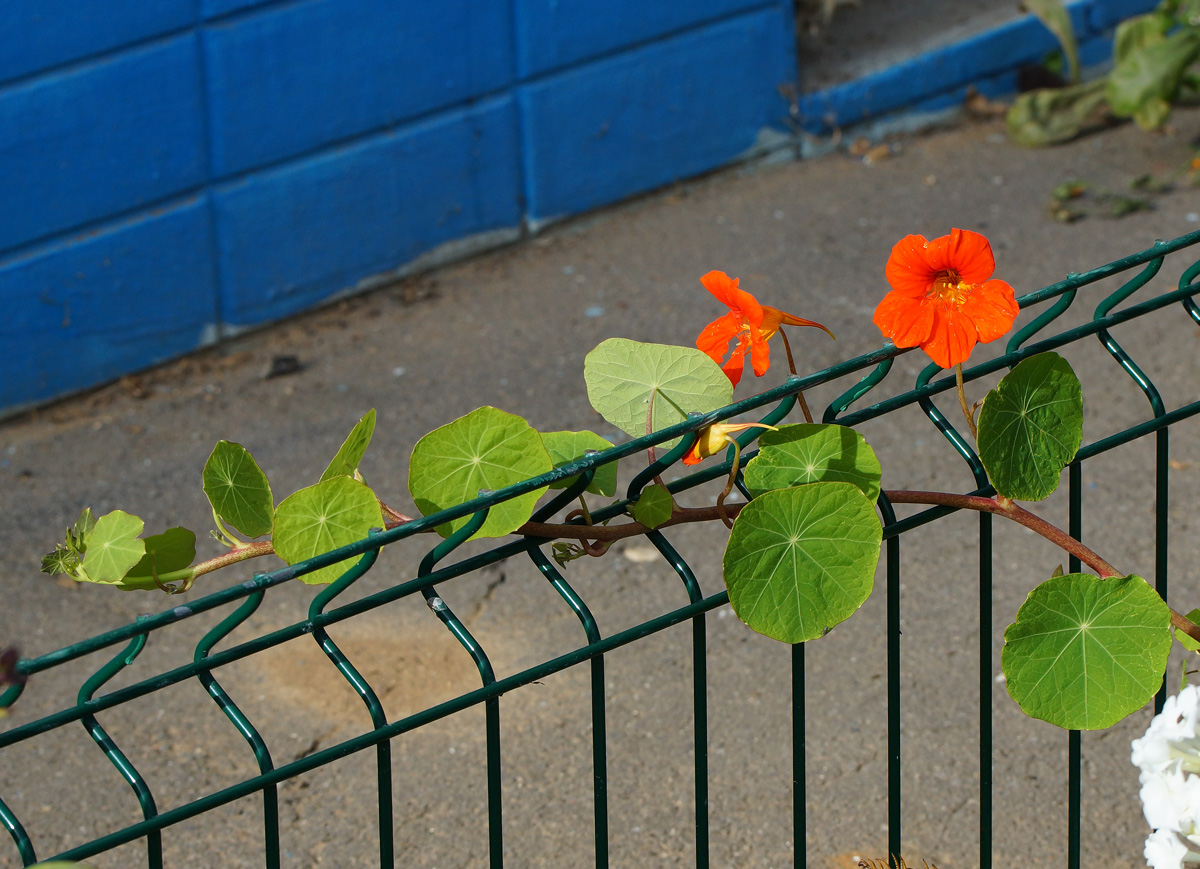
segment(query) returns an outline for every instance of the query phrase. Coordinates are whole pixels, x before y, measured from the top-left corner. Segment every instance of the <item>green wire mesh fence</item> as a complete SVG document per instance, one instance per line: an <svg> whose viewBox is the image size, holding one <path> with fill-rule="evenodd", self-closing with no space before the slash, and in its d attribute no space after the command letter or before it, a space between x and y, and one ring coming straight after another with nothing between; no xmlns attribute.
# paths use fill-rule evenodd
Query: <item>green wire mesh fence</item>
<svg viewBox="0 0 1200 869"><path fill-rule="evenodd" d="M496 504L578 474L578 479L537 511L532 521L545 522L569 506L601 466L683 435L681 442L631 480L623 501L592 513L596 523L620 516L648 482L677 464L701 426L758 410L764 423L777 423L794 410L797 392L827 384L844 391L824 409L823 421L857 426L916 404L974 476L976 494L993 494L975 451L936 406L935 398L955 385L932 364L921 372L914 387L861 406L881 389L900 351L888 346L654 434L581 459L545 475L392 529L303 563L268 573L41 656L18 661L17 672L29 680L0 694L0 707L11 707L26 690L36 695L39 676L97 652L112 657L80 686L75 703L0 732L0 750L9 750L49 733L79 726L133 791L142 819L51 855L35 839L0 785L0 821L11 837L20 866L47 859L82 860L143 839L146 866L164 866L163 839L174 826L243 799L257 800L262 820L259 850L264 866L279 867L285 858L281 784L359 752L374 753L375 818L363 820L378 836L378 865L425 865L396 839L392 747L408 733L472 707L482 707L487 766L479 785L486 791L488 860L493 868L504 864L505 846L504 791L500 696L569 668L585 667L590 684L591 812L577 824L592 827L595 866L610 863L609 748L605 654L678 625L691 624L694 851L696 866L710 866L709 673L708 616L728 603L727 593L702 590L695 570L671 542L672 529L650 531L647 541L683 585L687 604L664 608L632 626L605 634L586 601L548 554L549 538L524 537L451 560ZM1010 339L1003 355L977 364L964 373L969 382L1009 368L1028 356L1094 338L1144 396L1147 407L1137 422L1083 446L1069 470L1069 531L1081 539L1084 495L1082 463L1133 440L1154 436L1154 581L1162 597L1168 598L1168 482L1170 428L1200 412L1200 400L1169 408L1152 380L1114 338L1113 327L1176 305L1189 324L1199 324L1200 260L1186 266L1172 289L1150 297L1143 291L1173 252L1182 267L1198 231L1046 287L1020 298L1022 308L1045 305L1045 310ZM177 685L195 685L210 697L252 754L255 769L233 784L179 804L165 805L122 747L122 732L100 723L106 712ZM221 684L221 669L308 634L365 706L371 726L365 732L283 763L255 721ZM401 718L389 719L378 691L332 637L328 629L417 594L471 659L480 686ZM441 594L456 580L512 558L528 558L579 622L578 647L513 672L496 673L491 656ZM883 587L876 591L886 597L887 831L889 852L902 854L904 773L901 762L901 547L904 534L954 512L939 506L899 518L884 494L878 504L884 525ZM978 515L979 663L978 783L979 865L991 866L993 857L993 532L991 515ZM806 646L791 646L791 684L774 688L791 692L791 768L778 771L791 793L795 866L806 866ZM338 580L315 594L304 619L224 646L225 639L246 626L270 590L296 577L352 557L358 559ZM375 565L381 549L461 516L473 520L425 554L413 576L355 599L345 593ZM135 680L126 673L158 636L209 612L225 616L195 644L191 661ZM1067 735L1069 780L1065 864L1081 865L1082 766L1080 733ZM728 460L669 483L675 494L729 474ZM1076 302L1095 308L1076 325L1053 331ZM1089 286L1115 277L1121 287L1085 302ZM745 460L758 430L741 435Z"/></svg>

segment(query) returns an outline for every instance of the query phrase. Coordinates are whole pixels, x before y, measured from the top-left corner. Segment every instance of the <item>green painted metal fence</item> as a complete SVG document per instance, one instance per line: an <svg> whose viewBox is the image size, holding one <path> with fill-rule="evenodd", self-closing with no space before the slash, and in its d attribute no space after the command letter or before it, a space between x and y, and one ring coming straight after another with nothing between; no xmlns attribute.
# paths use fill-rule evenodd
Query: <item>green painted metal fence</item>
<svg viewBox="0 0 1200 869"><path fill-rule="evenodd" d="M695 850L697 866L709 866L709 801L706 616L729 601L724 591L706 595L665 531L650 531L647 538L685 587L688 603L607 635L547 552L552 540L524 536L454 562L449 559L497 503L577 474L578 480L535 513L534 521L545 521L567 507L589 482L596 468L722 419L758 410L769 424L791 413L799 390L843 381L845 391L824 410L824 421L856 425L916 404L973 472L979 494L993 494L977 456L933 401L955 383L933 366L924 369L913 388L859 408L887 376L899 351L889 346L809 376L797 377L766 393L594 455L502 491L484 493L470 503L378 533L343 549L269 573L17 665L29 685L9 687L0 698L0 706L12 706L24 691L37 692L38 675L104 649L117 650L79 689L76 704L0 732L0 752L51 731L81 725L135 794L144 819L56 855L42 853L0 791L0 822L8 830L22 866L51 858L81 860L136 840L145 840L147 866L163 866L162 836L174 825L248 796L262 799L264 865L281 865L279 784L354 753L375 752L380 866L393 866L398 859L394 831L391 746L405 734L472 706L483 706L486 733L488 834L491 866L503 863L501 695L571 667L590 670L594 848L596 866L608 866L610 842L605 654L686 621L692 624ZM1095 337L1116 364L1114 376L1129 376L1146 397L1148 411L1138 423L1082 447L1069 471L1070 532L1081 536L1084 494L1081 463L1132 440L1154 436L1154 580L1164 599L1168 594L1168 472L1170 427L1200 412L1200 400L1168 408L1154 383L1114 338L1111 327L1176 305L1180 316L1200 325L1200 309L1192 299L1200 289L1200 261L1192 262L1186 248L1200 241L1198 231L1022 296L1021 307L1046 305L1035 320L1012 337L1004 355L966 370L967 381L987 376L1039 352ZM121 733L110 733L101 722L104 712L181 683L195 683L211 697L252 751L258 771L235 784L181 805L160 806L149 783L121 749ZM309 633L366 706L373 726L368 732L277 766L270 744L220 683L221 668ZM327 628L419 593L477 667L480 687L401 719L388 720L378 694L332 638ZM508 675L497 675L485 649L440 595L438 589L498 561L518 556L529 558L581 623L578 648ZM901 854L902 829L900 584L902 535L952 512L936 507L898 519L884 494L878 504L884 525L886 618L887 622L888 802L889 850ZM980 866L992 863L992 516L978 518L979 584L979 746ZM220 643L253 615L269 591L299 575L355 556L355 565L313 598L306 619L222 649ZM373 567L381 548L458 517L472 515L474 521L430 550L411 579L344 603L342 594ZM160 633L206 612L233 610L195 646L193 661L109 690L105 686L135 661ZM805 646L791 649L793 843L806 842ZM1062 830L1068 867L1081 865L1081 735L1069 733L1069 828ZM688 437L632 480L625 497L632 500L651 479L678 461L693 439ZM728 474L728 463L702 470L669 484L676 493ZM1155 295L1143 290L1168 260L1181 274L1173 288ZM1096 307L1080 324L1055 332L1055 324L1073 304ZM1116 276L1123 282L1117 291L1088 298L1089 285ZM621 514L629 500L593 513L597 523ZM795 865L806 865L804 847L795 848ZM747 448L756 435L742 435Z"/></svg>

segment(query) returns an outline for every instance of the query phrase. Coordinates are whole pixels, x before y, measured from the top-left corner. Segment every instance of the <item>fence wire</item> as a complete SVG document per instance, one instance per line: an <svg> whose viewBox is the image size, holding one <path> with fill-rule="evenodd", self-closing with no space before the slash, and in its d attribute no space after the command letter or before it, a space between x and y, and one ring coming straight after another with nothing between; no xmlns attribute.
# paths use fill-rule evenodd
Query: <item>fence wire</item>
<svg viewBox="0 0 1200 869"><path fill-rule="evenodd" d="M484 713L489 861L496 868L504 862L500 696L570 667L587 667L590 676L592 788L595 866L609 866L610 822L605 654L684 622L692 624L695 864L709 866L708 671L706 615L729 602L726 591L704 595L693 568L671 543L670 529L650 531L646 538L682 584L689 603L608 635L547 552L553 540L531 536L509 540L485 552L451 560L496 504L577 475L578 479L537 511L532 521L545 522L571 504L600 467L682 436L681 441L629 483L624 500L592 513L596 524L622 515L647 483L678 462L700 429L716 421L759 411L768 425L788 417L800 391L841 381L854 381L824 411L822 421L854 426L916 405L971 471L979 495L995 494L972 446L937 407L935 398L955 385L933 364L922 370L913 387L861 407L885 381L900 350L887 347L786 383L770 391L557 468L552 472L386 531L297 565L282 568L16 665L28 684L10 686L0 697L0 708L11 706L47 672L82 657L115 648L110 660L81 685L75 704L0 733L0 751L78 722L135 794L143 819L54 855L43 854L0 792L0 818L24 867L45 859L82 860L137 840L145 841L147 867L163 866L162 835L170 827L246 797L261 799L263 865L281 866L279 784L358 752L375 752L379 865L395 865L391 745L405 734L479 704ZM1136 439L1154 435L1154 585L1168 599L1168 475L1171 426L1200 413L1200 400L1169 408L1154 383L1113 336L1112 327L1174 305L1199 326L1200 260L1183 269L1173 290L1135 301L1172 253L1180 263L1200 237L1197 231L1020 297L1022 309L1043 305L1047 308L1011 338L1004 354L963 372L969 382L1012 367L1026 357L1094 337L1147 399L1145 419L1082 447L1068 472L1069 533L1082 536L1083 462ZM100 714L181 683L197 683L216 704L253 755L256 771L234 784L177 805L161 806L150 785L120 747L121 736L100 724ZM277 763L266 738L220 683L220 669L308 634L365 705L371 724L369 731L285 763ZM396 720L388 720L378 692L332 638L328 628L417 594L462 647L478 672L479 687ZM497 675L486 650L437 590L451 581L511 557L528 557L580 623L578 648L507 675ZM887 640L888 837L890 854L902 854L901 671L900 596L902 535L955 511L937 506L899 518L884 493L877 504L883 521ZM993 762L992 516L978 517L979 657L979 864L992 866ZM352 558L358 561L313 598L305 619L225 648L220 644L254 614L270 590L299 576ZM344 593L372 568L381 548L467 515L471 521L427 552L413 577L375 593L343 602ZM104 687L136 661L158 632L211 611L233 609L196 644L191 662L108 691ZM791 648L792 783L795 866L806 866L805 646ZM1068 734L1069 800L1066 865L1081 865L1082 786L1080 733ZM1053 328L1089 285L1120 275L1122 286L1101 299L1084 322L1054 333ZM675 494L728 475L732 450L725 461L667 484ZM741 435L743 461L751 457L757 429ZM1166 691L1159 691L1154 707L1160 710Z"/></svg>

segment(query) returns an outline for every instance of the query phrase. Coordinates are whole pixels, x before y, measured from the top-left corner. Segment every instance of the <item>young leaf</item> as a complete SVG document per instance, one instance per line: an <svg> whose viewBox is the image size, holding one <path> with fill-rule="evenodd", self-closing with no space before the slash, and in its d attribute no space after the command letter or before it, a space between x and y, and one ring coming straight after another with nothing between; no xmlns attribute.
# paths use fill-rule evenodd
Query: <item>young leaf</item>
<svg viewBox="0 0 1200 869"><path fill-rule="evenodd" d="M414 447L410 460L409 488L417 507L425 516L475 499L481 489L496 490L548 472L553 466L539 434L521 417L485 406L423 436ZM543 488L495 505L490 509L486 520L473 539L505 536L529 520L538 499L545 492ZM440 526L437 531L445 537L471 520L468 516Z"/></svg>
<svg viewBox="0 0 1200 869"><path fill-rule="evenodd" d="M69 548L79 556L83 556L86 550L86 539L95 526L96 520L89 506L83 509L72 529L68 529L67 544Z"/></svg>
<svg viewBox="0 0 1200 869"><path fill-rule="evenodd" d="M1061 0L1023 0L1023 6L1027 11L1036 15L1058 40L1068 63L1069 71L1068 79L1072 82L1078 82L1080 70L1077 43L1070 17Z"/></svg>
<svg viewBox="0 0 1200 869"><path fill-rule="evenodd" d="M119 586L125 590L147 590L159 588L156 580L169 573L185 569L191 565L196 555L196 534L183 527L175 527L145 539L145 556L128 572Z"/></svg>
<svg viewBox="0 0 1200 869"><path fill-rule="evenodd" d="M336 476L354 476L372 438L376 421L376 412L373 407L355 425L333 459L320 477L321 482Z"/></svg>
<svg viewBox="0 0 1200 869"><path fill-rule="evenodd" d="M58 544L55 550L43 556L40 571L52 575L63 574L75 576L79 563L79 557L73 552L62 544Z"/></svg>
<svg viewBox="0 0 1200 869"><path fill-rule="evenodd" d="M82 563L80 579L103 584L118 584L145 553L145 542L139 538L144 526L143 520L119 510L115 510L99 518L87 539L87 551Z"/></svg>
<svg viewBox="0 0 1200 869"><path fill-rule="evenodd" d="M783 642L796 643L818 638L855 613L871 593L883 532L873 504L856 485L843 482L820 482L768 492L744 506L734 523L723 559L724 577L733 609L740 619L756 631Z"/></svg>
<svg viewBox="0 0 1200 869"><path fill-rule="evenodd" d="M653 417L650 430L655 431L683 421L690 412L709 412L732 402L733 388L728 377L712 359L696 348L644 343L622 338L611 338L601 343L585 357L584 372L589 401L605 420L633 437L646 436L649 404L653 395ZM677 442L677 438L662 446L667 450Z"/></svg>
<svg viewBox="0 0 1200 869"><path fill-rule="evenodd" d="M1189 635L1181 631L1177 630L1173 632L1176 639L1182 647L1190 652L1195 652L1200 651L1200 644ZM1200 624L1200 609L1194 609L1184 616L1194 624Z"/></svg>
<svg viewBox="0 0 1200 869"><path fill-rule="evenodd" d="M1103 78L1094 81L1064 88L1036 90L1021 94L1013 103L1007 112L1006 123L1010 138L1018 144L1029 147L1036 147L1068 141L1076 136L1092 121L1106 101L1106 84Z"/></svg>
<svg viewBox="0 0 1200 869"><path fill-rule="evenodd" d="M1112 110L1119 117L1135 116L1143 107L1157 99L1169 102L1177 96L1181 79L1185 71L1200 55L1200 28L1191 27L1181 29L1162 40L1130 52L1108 75L1107 98Z"/></svg>
<svg viewBox="0 0 1200 869"><path fill-rule="evenodd" d="M755 496L769 491L820 481L851 483L860 489L872 503L877 500L880 491L881 467L874 451L862 436L850 428L833 424L794 424L780 426L778 431L765 431L758 441L760 451L745 467L745 484Z"/></svg>
<svg viewBox="0 0 1200 869"><path fill-rule="evenodd" d="M542 440L555 468L584 457L587 450L602 451L613 446L609 441L590 431L560 431L542 433ZM617 478L616 461L597 467L591 482L585 491L608 497L615 495ZM551 484L550 488L555 489L568 488L578 477L574 476Z"/></svg>
<svg viewBox="0 0 1200 869"><path fill-rule="evenodd" d="M1102 579L1086 574L1071 574L1051 579L1034 588L1017 613L1016 621L1006 629L1001 661L1009 693L1026 714L1066 729L1090 730L1108 728L1150 701L1162 682L1171 645L1170 613L1166 604L1142 578L1136 576Z"/></svg>
<svg viewBox="0 0 1200 869"><path fill-rule="evenodd" d="M653 484L644 489L634 507L632 512L634 519L649 528L656 528L670 519L674 510L674 502L669 490L657 484Z"/></svg>
<svg viewBox="0 0 1200 869"><path fill-rule="evenodd" d="M978 423L978 446L980 458L993 485L999 493L1011 499L1038 501L1046 498L1057 488L1062 470L1074 457L1082 442L1082 389L1070 365L1055 353L1044 353L1021 361L986 397Z"/></svg>
<svg viewBox="0 0 1200 869"><path fill-rule="evenodd" d="M381 508L374 493L365 485L347 476L337 476L296 492L281 503L276 511L273 539L275 554L291 565L367 537L369 529L382 526ZM327 584L336 580L352 563L352 559L297 577L306 584Z"/></svg>
<svg viewBox="0 0 1200 869"><path fill-rule="evenodd" d="M222 440L216 445L203 469L203 488L215 512L222 520L249 537L259 537L271 533L274 513L272 493L266 476L248 451L239 444Z"/></svg>

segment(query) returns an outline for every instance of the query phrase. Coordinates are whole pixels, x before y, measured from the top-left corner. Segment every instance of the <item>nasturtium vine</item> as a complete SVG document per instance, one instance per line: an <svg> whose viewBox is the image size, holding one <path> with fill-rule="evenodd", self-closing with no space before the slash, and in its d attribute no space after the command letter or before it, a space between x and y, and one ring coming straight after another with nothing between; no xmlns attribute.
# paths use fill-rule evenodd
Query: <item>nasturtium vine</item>
<svg viewBox="0 0 1200 869"><path fill-rule="evenodd" d="M163 582L172 579L167 575L188 569L196 557L196 534L183 527L173 527L160 534L144 538L145 554L125 575L118 586L125 590L146 590L159 587Z"/></svg>
<svg viewBox="0 0 1200 869"><path fill-rule="evenodd" d="M1145 703L1161 683L1173 630L1186 650L1200 650L1200 609L1180 617L1139 576L1122 577L1095 552L1014 502L1042 500L1052 492L1082 443L1082 389L1068 362L1050 352L1021 361L986 397L980 413L967 397L964 367L977 343L998 340L1019 313L1013 287L992 277L996 264L986 237L954 227L943 237L906 236L896 244L882 272L891 288L875 310L874 322L899 348L918 347L940 366L953 369L957 402L997 496L881 489L883 471L874 450L858 432L838 424L815 424L802 394L797 403L807 423L740 422L716 417L744 416L751 403L729 408L747 359L758 376L772 363L768 342L778 334L793 375L795 361L783 327L824 327L761 302L722 271L709 271L700 282L728 310L702 329L694 348L610 338L584 359L584 378L591 405L609 424L636 439L702 414L680 463L657 474L636 499L619 502L595 525L588 496L610 499L617 493L617 462L599 465L578 499L553 516L529 522L542 495L578 481L570 476L491 505L475 538L522 534L549 546L558 566L607 553L614 541L689 522L721 522L731 528L721 564L733 611L753 630L788 644L815 640L854 614L872 592L883 537L878 502L976 510L1015 520L1051 541L1107 580L1088 574L1056 575L1033 590L1006 633L1001 661L1010 694L1028 714L1066 728L1105 728ZM132 590L187 591L199 575L251 558L274 554L292 566L362 539L375 527L397 528L414 520L381 501L358 470L377 428L373 409L359 419L316 483L275 504L267 477L244 446L220 440L203 468L203 488L212 505L222 555L197 563L195 533L179 527L142 539L143 520L118 510L97 518L86 508L42 564L43 571ZM479 496L528 482L613 445L594 431L537 432L521 416L483 406L421 437L412 448L408 482L412 503L425 516L466 504ZM1183 57L1169 30L1142 30L1117 37L1131 57L1144 47ZM305 583L332 583L353 563L349 558L300 577ZM1109 88L1140 88L1136 63L1111 76ZM725 487L695 507L696 488L719 475ZM472 521L466 514L436 527L446 537ZM711 460L710 467L677 485L672 475ZM1138 111L1155 111L1154 94L1137 92ZM743 467L741 450L756 439L758 452ZM736 487L751 500L727 504ZM1141 51L1141 61L1163 59L1154 51ZM1043 11L1058 0L1038 0Z"/></svg>
<svg viewBox="0 0 1200 869"><path fill-rule="evenodd" d="M820 482L766 493L746 504L735 521L723 559L723 571L732 607L740 619L758 632L788 644L817 639L857 611L872 591L883 531L873 504L855 484L841 482Z"/></svg>
<svg viewBox="0 0 1200 869"><path fill-rule="evenodd" d="M382 527L381 509L375 494L364 484L346 476L336 476L296 492L281 503L275 513L274 550L277 555L289 564L294 564L364 538L372 528ZM353 561L346 561L322 568L299 577L304 582L310 584L325 584L335 581Z"/></svg>
<svg viewBox="0 0 1200 869"><path fill-rule="evenodd" d="M776 431L765 431L758 441L759 453L746 464L745 483L753 494L815 482L847 482L857 486L872 504L879 496L882 470L875 452L861 435L848 427L831 424L793 424L779 427Z"/></svg>
<svg viewBox="0 0 1200 869"><path fill-rule="evenodd" d="M220 440L205 465L203 472L203 487L215 514L220 520L249 537L258 537L271 533L274 513L271 489L266 476L248 451L240 444Z"/></svg>
<svg viewBox="0 0 1200 869"><path fill-rule="evenodd" d="M358 467L370 443L375 429L376 419L376 412L373 407L356 424L320 478L319 482L338 476L346 476L355 477L358 473Z"/></svg>
<svg viewBox="0 0 1200 869"><path fill-rule="evenodd" d="M543 444L556 468L582 458L590 451L602 451L613 446L611 442L590 431L557 431L541 433ZM593 476L585 491L608 497L615 495L617 478L617 464L613 462L597 467ZM568 488L577 479L577 475L550 484L551 489Z"/></svg>
<svg viewBox="0 0 1200 869"><path fill-rule="evenodd" d="M648 528L657 528L671 518L674 508L674 502L671 494L666 487L656 484L652 484L643 491L634 506L632 512L634 519Z"/></svg>
<svg viewBox="0 0 1200 869"><path fill-rule="evenodd" d="M686 420L688 413L713 411L728 404L732 401L733 386L721 368L704 353L695 348L644 343L621 338L611 338L601 343L585 357L584 373L588 396L593 408L612 425L634 437L639 437ZM677 438L661 446L666 449L678 442Z"/></svg>
<svg viewBox="0 0 1200 869"><path fill-rule="evenodd" d="M414 447L410 461L409 486L415 505L425 516L472 500L483 490L497 490L549 472L554 467L540 435L522 418L491 407L482 407L422 437ZM473 539L505 536L514 531L530 518L544 487L492 506L481 528L473 535ZM447 536L470 521L470 517L463 517L438 527L439 534Z"/></svg>
<svg viewBox="0 0 1200 869"><path fill-rule="evenodd" d="M1073 459L1082 442L1082 390L1078 379L1065 359L1054 353L1045 353L1023 360L987 395L980 413L978 439L979 455L993 485L1000 494L1014 500L1038 501L1048 497L1058 486L1062 471Z"/></svg>
<svg viewBox="0 0 1200 869"><path fill-rule="evenodd" d="M143 520L120 510L115 510L97 519L86 540L86 551L81 566L89 581L104 584L119 584L128 571L142 560L146 550L145 542L139 538L144 526Z"/></svg>
<svg viewBox="0 0 1200 869"><path fill-rule="evenodd" d="M1141 576L1099 578L1086 574L1069 574L1050 579L1035 588L1018 611L1016 621L1006 630L1001 662L1009 693L1026 714L1066 729L1092 730L1109 727L1146 704L1161 685L1172 642L1169 608Z"/></svg>

